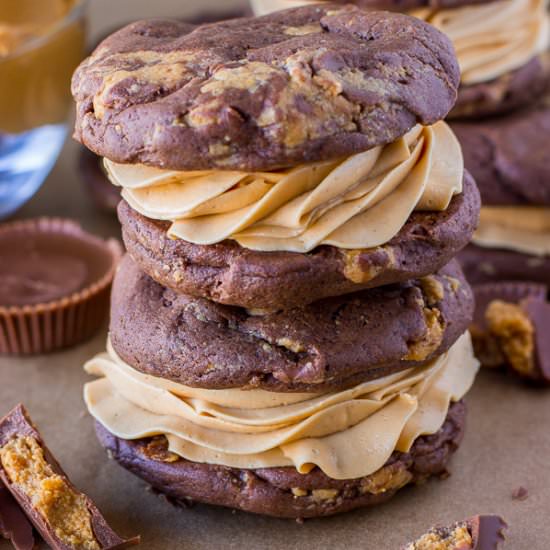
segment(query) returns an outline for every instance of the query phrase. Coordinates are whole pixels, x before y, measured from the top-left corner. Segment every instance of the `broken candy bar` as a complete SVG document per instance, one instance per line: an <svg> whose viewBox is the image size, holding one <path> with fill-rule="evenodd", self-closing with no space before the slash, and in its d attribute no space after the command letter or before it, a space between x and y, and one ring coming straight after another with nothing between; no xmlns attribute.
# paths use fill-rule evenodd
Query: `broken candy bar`
<svg viewBox="0 0 550 550"><path fill-rule="evenodd" d="M118 536L108 525L99 511L90 499L75 488L45 445L40 435L32 423L23 406L19 405L0 421L0 479L18 503L21 508L43 538L55 550L105 550L124 548L138 543L140 539L125 540Z"/></svg>

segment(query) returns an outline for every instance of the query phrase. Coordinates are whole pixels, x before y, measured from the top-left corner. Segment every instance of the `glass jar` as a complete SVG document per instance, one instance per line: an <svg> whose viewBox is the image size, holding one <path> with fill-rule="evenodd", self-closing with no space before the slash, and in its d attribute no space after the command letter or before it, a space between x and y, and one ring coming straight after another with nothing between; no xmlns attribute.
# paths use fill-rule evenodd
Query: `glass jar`
<svg viewBox="0 0 550 550"><path fill-rule="evenodd" d="M67 116L71 102L70 85L71 75L84 56L86 0L0 0L0 218L6 217L18 208L36 192L52 168L61 150L68 131Z"/></svg>

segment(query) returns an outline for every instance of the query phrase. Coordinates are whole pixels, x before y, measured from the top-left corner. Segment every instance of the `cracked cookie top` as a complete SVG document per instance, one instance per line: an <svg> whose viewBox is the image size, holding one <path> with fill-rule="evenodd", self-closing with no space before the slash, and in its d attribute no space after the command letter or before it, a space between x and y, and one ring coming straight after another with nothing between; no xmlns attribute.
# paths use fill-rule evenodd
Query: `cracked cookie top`
<svg viewBox="0 0 550 550"><path fill-rule="evenodd" d="M409 16L384 12L366 12L356 7L326 4L293 9L258 18L243 18L198 27L174 21L143 21L132 24L106 39L74 74L72 90L77 103L76 138L93 151L120 163L139 163L178 170L222 169L267 170L298 163L328 159L348 155L397 140L416 124L430 125L444 118L456 100L460 74L452 46L445 36L426 23Z"/></svg>

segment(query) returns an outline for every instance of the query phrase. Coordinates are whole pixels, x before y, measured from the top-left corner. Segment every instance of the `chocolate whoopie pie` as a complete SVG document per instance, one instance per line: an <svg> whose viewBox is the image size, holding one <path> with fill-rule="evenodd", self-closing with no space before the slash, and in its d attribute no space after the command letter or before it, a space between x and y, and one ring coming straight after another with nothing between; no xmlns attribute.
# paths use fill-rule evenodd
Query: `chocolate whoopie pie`
<svg viewBox="0 0 550 550"><path fill-rule="evenodd" d="M472 292L455 260L434 274L421 279L318 301L303 307L266 315L256 315L246 310L175 292L160 285L140 270L127 255L119 267L112 295L110 338L115 352L138 371L190 386L211 389L254 387L275 391L331 391L428 363L448 350L467 329L473 313L474 303Z"/></svg>
<svg viewBox="0 0 550 550"><path fill-rule="evenodd" d="M476 180L484 206L509 206L536 205L550 207L550 149L548 145L548 136L550 136L550 95L537 102L527 109L504 116L475 121L452 122L451 126L461 143L466 167Z"/></svg>
<svg viewBox="0 0 550 550"><path fill-rule="evenodd" d="M472 243L460 253L459 258L469 281L474 285L508 281L535 282L550 285L550 154L547 137L550 133L550 100L546 97L530 108L509 115L473 122L456 122L451 125L461 142L467 167L474 175L479 186L483 204L480 222Z"/></svg>
<svg viewBox="0 0 550 550"><path fill-rule="evenodd" d="M260 18L246 18L198 27L169 21L139 22L109 37L76 72L72 87L78 106L76 138L104 159L105 170L124 198L118 210L128 251L115 280L108 351L89 360L84 369L97 378L84 386L84 399L104 445L121 464L176 501L196 500L274 516L295 518L323 516L383 502L403 486L442 473L462 437L465 397L479 369L467 329L473 313L473 295L453 257L467 243L477 223L481 199L472 177L464 170L461 147L444 119L456 101L459 73L451 42L428 23L408 16L328 3L308 6Z"/></svg>
<svg viewBox="0 0 550 550"><path fill-rule="evenodd" d="M547 137L550 133L550 98L546 97L531 108L506 116L474 122L453 123L452 127L461 142L466 165L475 177L479 187L484 207L482 211L480 226L472 244L461 253L460 257L468 278L474 284L493 281L514 280L532 281L550 284L550 154Z"/></svg>
<svg viewBox="0 0 550 550"><path fill-rule="evenodd" d="M546 0L341 0L341 4L351 3L368 10L382 9L407 13L427 21L448 35L454 43L462 73L462 81L457 102L451 114L453 118L475 118L505 113L521 107L530 106L550 85L550 58L548 52L550 34ZM307 0L250 0L256 14L261 15L312 2Z"/></svg>

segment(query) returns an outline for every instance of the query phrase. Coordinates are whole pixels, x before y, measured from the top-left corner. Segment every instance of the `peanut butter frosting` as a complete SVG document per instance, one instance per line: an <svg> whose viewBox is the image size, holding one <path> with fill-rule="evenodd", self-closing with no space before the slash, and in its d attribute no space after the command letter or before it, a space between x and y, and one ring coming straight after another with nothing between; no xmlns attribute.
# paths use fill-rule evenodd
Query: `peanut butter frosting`
<svg viewBox="0 0 550 550"><path fill-rule="evenodd" d="M550 34L549 18L547 14L548 0L500 0L486 3L448 9L421 8L409 11L409 15L425 20L449 36L455 47L462 74L462 83L468 85L490 81L521 67L534 57L548 49ZM310 3L306 0L301 1L289 0L253 0L254 12L259 15Z"/></svg>
<svg viewBox="0 0 550 550"><path fill-rule="evenodd" d="M427 9L413 10L411 14L428 22L449 36L455 47L461 71L463 84L469 85L489 81L521 67L534 57L548 49L550 33L549 19L547 14L548 0L501 0L489 3L442 10Z"/></svg>
<svg viewBox="0 0 550 550"><path fill-rule="evenodd" d="M87 373L102 377L85 385L84 396L90 413L113 434L124 439L135 439L158 435L167 436L170 451L188 460L240 468L255 468L293 466L301 473L308 473L316 466L333 479L351 479L370 475L382 467L395 450L407 452L420 435L436 433L444 422L451 401L460 400L472 385L479 366L473 354L470 336L466 332L449 351L426 367L415 368L358 385L348 390L323 394L272 393L261 390L206 390L191 388L166 380L139 373L121 360L109 344L107 354L100 354L85 365Z"/></svg>
<svg viewBox="0 0 550 550"><path fill-rule="evenodd" d="M518 207L514 206L506 206L502 207L482 207L479 226L473 237L473 242L479 246L491 248L501 248L538 256L550 256L550 208L533 206Z"/></svg>
<svg viewBox="0 0 550 550"><path fill-rule="evenodd" d="M116 164L106 159L105 165L112 181L123 188L122 195L134 210L152 219L172 221L169 236L202 245L210 245L230 238L247 248L265 251L292 251L305 253L322 244L348 249L376 247L386 243L399 232L414 210L445 211L454 195L462 193L463 161L460 145L449 127L443 121L428 127L416 126L400 139L388 145L371 149L344 159L306 164L279 171L254 173L233 171L178 172L140 166Z"/></svg>

